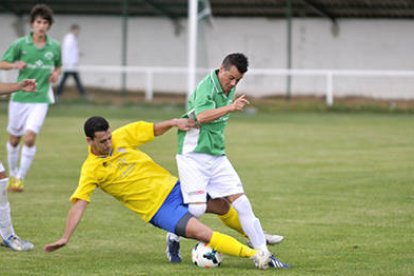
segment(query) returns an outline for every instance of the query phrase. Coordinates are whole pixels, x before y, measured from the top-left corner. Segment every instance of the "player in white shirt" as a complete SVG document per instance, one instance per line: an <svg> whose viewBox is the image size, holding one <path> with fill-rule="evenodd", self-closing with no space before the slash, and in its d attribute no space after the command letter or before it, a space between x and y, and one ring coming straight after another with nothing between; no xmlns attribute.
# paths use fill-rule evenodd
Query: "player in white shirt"
<svg viewBox="0 0 414 276"><path fill-rule="evenodd" d="M64 86L68 77L72 76L75 80L76 86L82 98L86 98L86 93L80 79L79 73L77 67L79 63L79 56L80 56L78 44L78 38L80 31L80 26L76 24L73 24L70 29L70 32L66 34L63 40L62 45L63 74L62 78L57 91L58 98L63 92Z"/></svg>

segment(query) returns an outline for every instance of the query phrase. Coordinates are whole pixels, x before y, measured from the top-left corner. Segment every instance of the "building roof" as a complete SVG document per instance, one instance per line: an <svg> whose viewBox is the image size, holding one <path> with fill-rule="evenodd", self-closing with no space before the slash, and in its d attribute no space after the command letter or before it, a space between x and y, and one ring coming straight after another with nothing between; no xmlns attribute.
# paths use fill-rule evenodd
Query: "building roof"
<svg viewBox="0 0 414 276"><path fill-rule="evenodd" d="M414 0L208 0L199 0L201 9L210 6L212 15L216 17L252 17L285 18L289 1L291 4L292 16L302 18L323 17L327 17L333 20L344 18L387 18L389 19L414 18ZM40 1L50 6L56 14L106 15L123 15L125 10L129 16L166 16L170 18L175 19L187 17L188 9L188 0L44 0ZM11 13L21 16L29 13L32 6L40 2L37 0L0 0L0 13Z"/></svg>

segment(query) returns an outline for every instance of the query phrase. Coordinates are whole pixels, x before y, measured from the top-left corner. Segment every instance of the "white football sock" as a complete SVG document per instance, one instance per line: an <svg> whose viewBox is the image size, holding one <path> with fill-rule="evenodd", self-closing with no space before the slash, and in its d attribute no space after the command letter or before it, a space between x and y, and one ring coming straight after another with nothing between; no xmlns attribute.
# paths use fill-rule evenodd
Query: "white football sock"
<svg viewBox="0 0 414 276"><path fill-rule="evenodd" d="M0 234L1 238L5 239L9 237L10 235L15 234L15 232L12 225L10 211L10 207L7 196L7 190L8 178L2 178L4 179L0 179Z"/></svg>
<svg viewBox="0 0 414 276"><path fill-rule="evenodd" d="M254 248L255 249L264 251L269 252L266 245L266 241L264 233L259 220L254 214L250 203L248 199L244 194L238 198L232 203L233 206L237 212L239 217L240 223L244 231L250 240Z"/></svg>
<svg viewBox="0 0 414 276"><path fill-rule="evenodd" d="M35 155L36 151L36 146L29 147L25 145L24 145L22 149L20 164L20 167L17 175L16 176L17 178L22 179L25 177L30 167Z"/></svg>
<svg viewBox="0 0 414 276"><path fill-rule="evenodd" d="M180 240L180 236L176 235L176 234L171 232L167 232L167 238L171 240L173 240L179 242Z"/></svg>
<svg viewBox="0 0 414 276"><path fill-rule="evenodd" d="M19 146L13 147L8 141L7 144L8 162L9 173L11 177L12 175L14 178L17 174L18 170L18 160L20 147Z"/></svg>

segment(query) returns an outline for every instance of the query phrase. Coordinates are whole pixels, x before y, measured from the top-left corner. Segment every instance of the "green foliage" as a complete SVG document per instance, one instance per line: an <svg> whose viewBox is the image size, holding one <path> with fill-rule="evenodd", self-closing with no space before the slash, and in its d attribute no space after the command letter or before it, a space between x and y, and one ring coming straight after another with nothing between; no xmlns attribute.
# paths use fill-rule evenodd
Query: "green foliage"
<svg viewBox="0 0 414 276"><path fill-rule="evenodd" d="M285 112L234 115L227 130L227 152L244 183L245 189L265 230L287 236L284 243L271 249L284 261L292 265L291 269L278 272L285 275L411 275L414 270L414 243L412 237L414 230L414 140L413 115L407 114L327 113ZM182 108L139 106L118 107L83 105L59 105L52 107L38 141L38 153L27 178L25 192L21 194L9 194L16 233L36 244L32 252L17 253L1 247L0 275L208 275L260 275L273 273L273 271L257 271L250 260L226 256L220 268L206 271L191 264L191 249L195 241L183 240L182 245L183 264L170 265L165 258L165 235L163 231L144 223L133 213L123 207L114 199L100 191L96 191L83 219L69 244L55 253L47 254L42 251L43 245L59 238L63 232L67 211L70 206L68 199L76 187L81 163L86 156L86 146L82 128L84 120L91 115L107 116L114 128L139 119L155 121L180 116ZM155 160L175 174L175 131L171 131L152 143L144 146L144 150ZM202 219L213 228L244 241L238 234L226 228L211 214ZM6 113L3 105L0 128L5 129ZM6 156L3 145L1 159L5 164ZM8 139L3 131L0 146Z"/></svg>

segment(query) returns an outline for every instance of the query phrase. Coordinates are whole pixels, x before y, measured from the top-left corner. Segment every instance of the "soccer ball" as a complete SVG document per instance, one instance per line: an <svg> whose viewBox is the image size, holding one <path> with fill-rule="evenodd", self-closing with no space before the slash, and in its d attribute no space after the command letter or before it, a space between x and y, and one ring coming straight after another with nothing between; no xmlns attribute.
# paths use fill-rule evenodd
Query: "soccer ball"
<svg viewBox="0 0 414 276"><path fill-rule="evenodd" d="M193 247L192 252L192 260L194 264L200 267L205 268L211 268L218 267L221 263L223 259L223 254L220 253L214 250L209 246L203 242L199 242Z"/></svg>

